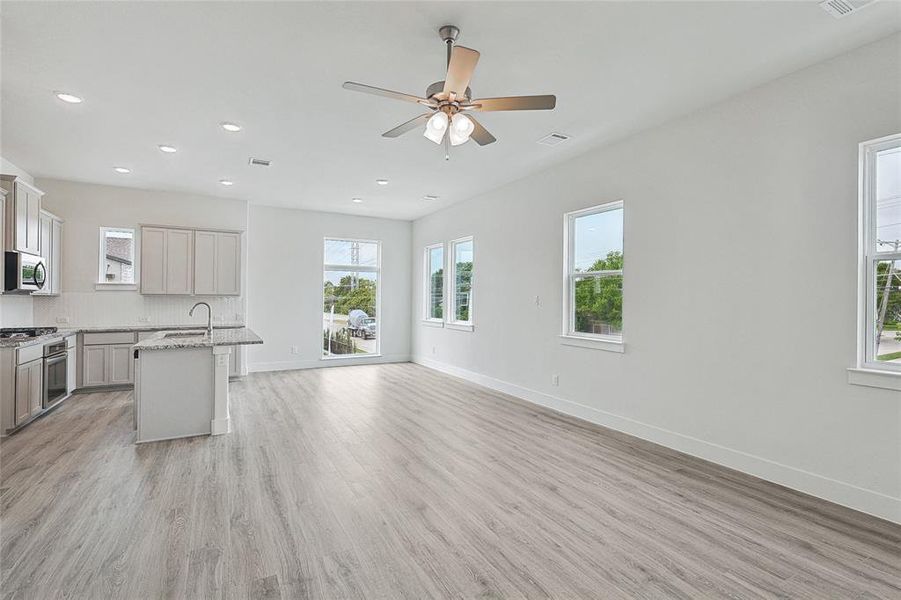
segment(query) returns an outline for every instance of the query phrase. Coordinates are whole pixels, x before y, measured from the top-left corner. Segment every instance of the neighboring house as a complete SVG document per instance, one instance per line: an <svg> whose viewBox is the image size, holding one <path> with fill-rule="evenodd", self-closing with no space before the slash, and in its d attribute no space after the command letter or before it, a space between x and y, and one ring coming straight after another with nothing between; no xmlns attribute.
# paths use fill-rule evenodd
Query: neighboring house
<svg viewBox="0 0 901 600"><path fill-rule="evenodd" d="M106 242L106 280L109 282L129 282L134 281L134 267L132 259L132 239L123 237L107 237Z"/></svg>

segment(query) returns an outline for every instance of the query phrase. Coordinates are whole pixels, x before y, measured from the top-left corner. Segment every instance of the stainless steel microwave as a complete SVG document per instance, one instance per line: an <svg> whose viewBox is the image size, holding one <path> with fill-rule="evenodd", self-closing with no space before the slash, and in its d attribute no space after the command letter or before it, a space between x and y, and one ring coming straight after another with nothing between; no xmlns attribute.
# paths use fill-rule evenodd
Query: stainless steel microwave
<svg viewBox="0 0 901 600"><path fill-rule="evenodd" d="M47 272L41 256L24 253L6 251L4 258L4 285L6 293L29 293L41 290L45 285Z"/></svg>

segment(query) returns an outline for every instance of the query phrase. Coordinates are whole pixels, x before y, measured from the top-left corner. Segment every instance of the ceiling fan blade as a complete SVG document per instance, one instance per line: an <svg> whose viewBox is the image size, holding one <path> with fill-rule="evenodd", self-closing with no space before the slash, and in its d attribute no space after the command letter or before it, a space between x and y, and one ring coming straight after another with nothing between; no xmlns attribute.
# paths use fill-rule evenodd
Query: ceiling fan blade
<svg viewBox="0 0 901 600"><path fill-rule="evenodd" d="M476 110L487 111L537 110L547 110L554 109L556 104L556 97L553 95L537 95L533 96L520 96L489 98L474 100L469 104L476 106Z"/></svg>
<svg viewBox="0 0 901 600"><path fill-rule="evenodd" d="M427 99L403 93L349 81L342 84L344 89L376 95L399 100L413 102L429 106L434 104Z"/></svg>
<svg viewBox="0 0 901 600"><path fill-rule="evenodd" d="M433 113L425 113L414 118L382 134L382 137L395 138L426 123Z"/></svg>
<svg viewBox="0 0 901 600"><path fill-rule="evenodd" d="M446 95L451 92L455 92L458 98L464 96L471 80L475 68L478 62L480 54L479 52L462 46L454 46L452 50L451 56L447 71L443 93Z"/></svg>
<svg viewBox="0 0 901 600"><path fill-rule="evenodd" d="M474 129L470 137L480 146L484 146L495 142L496 138L489 132L475 119L471 115L467 115L474 125Z"/></svg>

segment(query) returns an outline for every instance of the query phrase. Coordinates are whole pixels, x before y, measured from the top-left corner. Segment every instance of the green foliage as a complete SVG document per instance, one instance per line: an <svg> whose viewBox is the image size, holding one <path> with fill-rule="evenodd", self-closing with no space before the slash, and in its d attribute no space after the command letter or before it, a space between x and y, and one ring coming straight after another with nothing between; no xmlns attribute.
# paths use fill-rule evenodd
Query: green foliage
<svg viewBox="0 0 901 600"><path fill-rule="evenodd" d="M335 313L347 315L351 310L359 309L374 317L376 309L376 283L371 280L357 277L355 284L353 275L344 275L336 286L329 281L324 282L324 312L330 312L331 306L335 305Z"/></svg>
<svg viewBox="0 0 901 600"><path fill-rule="evenodd" d="M622 276L595 277L577 280L575 284L574 296L575 312L575 330L579 332L594 333L605 333L603 329L605 324L617 332L622 329ZM591 266L590 271L609 271L622 269L624 261L622 252L612 251L603 259L599 259Z"/></svg>
<svg viewBox="0 0 901 600"><path fill-rule="evenodd" d="M328 331L323 331L323 351L324 355L328 355L330 350L332 354L352 354L357 352L356 345L350 333L345 327L340 330L333 332L330 339Z"/></svg>
<svg viewBox="0 0 901 600"><path fill-rule="evenodd" d="M456 320L461 321L469 321L469 301L471 297L472 274L473 262L456 262L456 269L455 298Z"/></svg>
<svg viewBox="0 0 901 600"><path fill-rule="evenodd" d="M430 282L430 318L443 319L443 297L444 277L443 268L432 274Z"/></svg>
<svg viewBox="0 0 901 600"><path fill-rule="evenodd" d="M884 322L884 330L898 330L901 326L901 271L895 268L888 293L887 306ZM880 306L885 296L886 281L889 274L890 265L890 261L879 261L877 265L876 278L877 306Z"/></svg>

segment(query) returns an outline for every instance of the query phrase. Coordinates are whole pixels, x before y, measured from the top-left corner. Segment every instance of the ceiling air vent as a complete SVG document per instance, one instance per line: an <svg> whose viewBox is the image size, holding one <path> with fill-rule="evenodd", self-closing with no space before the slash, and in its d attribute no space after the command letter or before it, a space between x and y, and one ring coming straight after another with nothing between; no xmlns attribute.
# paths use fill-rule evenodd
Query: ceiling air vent
<svg viewBox="0 0 901 600"><path fill-rule="evenodd" d="M569 136L559 133L552 133L538 140L537 143L544 145L550 146L554 146L566 141L571 138Z"/></svg>
<svg viewBox="0 0 901 600"><path fill-rule="evenodd" d="M859 10L876 1L874 0L825 0L818 5L835 18L841 18Z"/></svg>
<svg viewBox="0 0 901 600"><path fill-rule="evenodd" d="M268 167L271 165L271 161L252 157L249 160L249 164L252 166L261 166Z"/></svg>

